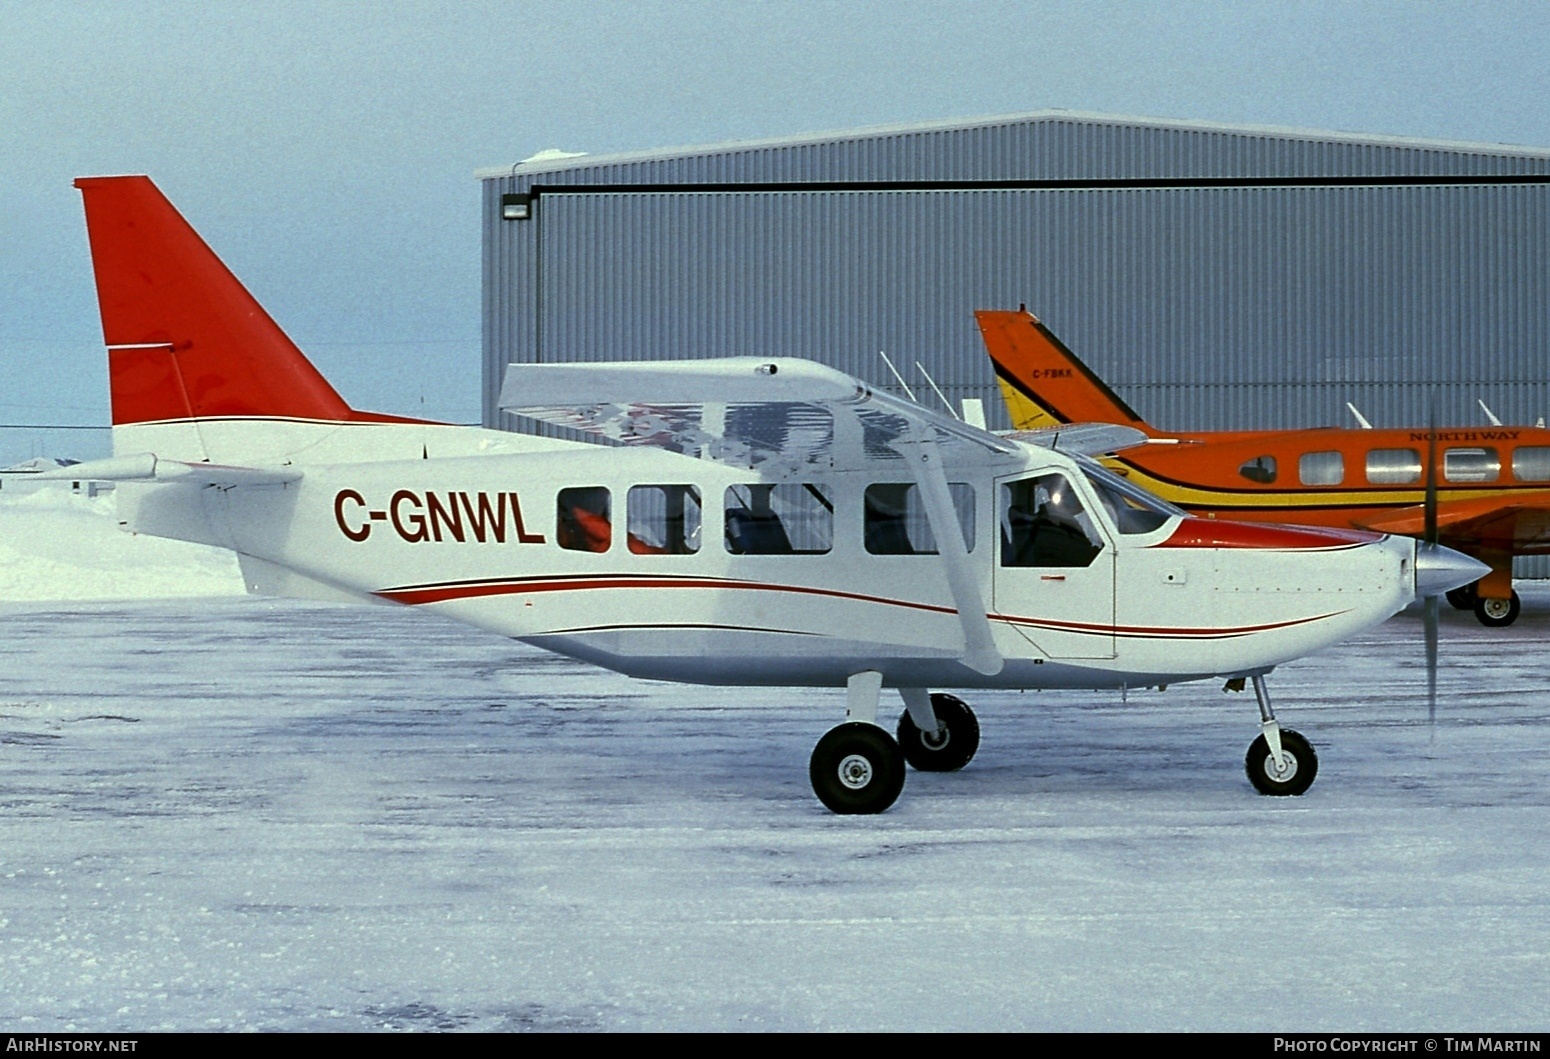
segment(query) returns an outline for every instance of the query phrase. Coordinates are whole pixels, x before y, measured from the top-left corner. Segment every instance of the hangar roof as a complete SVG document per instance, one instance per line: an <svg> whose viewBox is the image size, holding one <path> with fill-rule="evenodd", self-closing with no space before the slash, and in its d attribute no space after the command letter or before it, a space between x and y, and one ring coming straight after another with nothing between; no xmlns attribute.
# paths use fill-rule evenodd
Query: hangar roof
<svg viewBox="0 0 1550 1059"><path fill-rule="evenodd" d="M475 170L477 180L509 179L525 186L541 175L546 183L674 183L683 181L1072 179L1498 175L1550 173L1550 149L1293 128L1111 115L1062 110L1042 110L1027 113L877 126L800 135L595 155L543 152L524 162Z"/></svg>

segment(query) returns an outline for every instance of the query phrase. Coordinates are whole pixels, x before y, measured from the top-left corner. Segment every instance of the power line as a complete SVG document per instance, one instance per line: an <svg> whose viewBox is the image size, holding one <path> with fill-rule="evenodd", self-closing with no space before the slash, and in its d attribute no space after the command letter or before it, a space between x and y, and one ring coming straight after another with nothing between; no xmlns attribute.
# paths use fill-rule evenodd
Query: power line
<svg viewBox="0 0 1550 1059"><path fill-rule="evenodd" d="M83 425L61 424L28 424L0 423L0 429L53 430L84 430L95 431L113 429L108 425Z"/></svg>

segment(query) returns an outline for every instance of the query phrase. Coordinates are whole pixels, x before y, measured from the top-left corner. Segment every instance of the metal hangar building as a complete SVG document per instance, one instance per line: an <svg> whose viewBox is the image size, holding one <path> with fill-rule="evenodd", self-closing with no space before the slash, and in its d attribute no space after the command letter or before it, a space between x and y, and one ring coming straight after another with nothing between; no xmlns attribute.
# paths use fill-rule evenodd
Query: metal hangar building
<svg viewBox="0 0 1550 1059"><path fill-rule="evenodd" d="M1531 423L1550 412L1550 149L1046 111L601 156L542 154L520 164L478 171L483 188L483 414L485 425L518 428L496 405L506 363L784 354L823 361L897 393L877 351L885 350L914 386L917 360L954 401L983 398L993 427L1007 422L971 311L1025 304L1141 414L1164 429L1244 429L1349 424L1348 400L1378 426L1424 422L1431 399L1450 423L1485 424L1481 398L1506 422Z"/></svg>

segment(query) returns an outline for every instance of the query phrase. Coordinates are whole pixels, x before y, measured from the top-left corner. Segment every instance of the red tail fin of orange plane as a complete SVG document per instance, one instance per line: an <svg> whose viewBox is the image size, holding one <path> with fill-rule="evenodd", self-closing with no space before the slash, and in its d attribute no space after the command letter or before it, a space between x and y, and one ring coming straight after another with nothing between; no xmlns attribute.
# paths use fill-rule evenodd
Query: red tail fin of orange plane
<svg viewBox="0 0 1550 1059"><path fill-rule="evenodd" d="M115 425L224 416L252 416L331 420L406 421L353 411L146 176L81 177L74 182L83 195L105 342L109 348L112 418Z"/></svg>
<svg viewBox="0 0 1550 1059"><path fill-rule="evenodd" d="M1032 314L1025 311L979 311L975 315L1014 426L1019 429L1034 429L1076 422L1102 422L1131 426L1153 435L1155 431Z"/></svg>

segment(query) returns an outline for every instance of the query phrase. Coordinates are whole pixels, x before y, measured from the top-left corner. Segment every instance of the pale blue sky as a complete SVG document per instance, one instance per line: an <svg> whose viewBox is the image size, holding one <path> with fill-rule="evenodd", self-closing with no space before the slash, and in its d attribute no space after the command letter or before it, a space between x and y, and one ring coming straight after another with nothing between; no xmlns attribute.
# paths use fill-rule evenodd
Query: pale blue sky
<svg viewBox="0 0 1550 1059"><path fill-rule="evenodd" d="M353 404L387 411L472 420L478 412L479 241L477 167L509 163L546 147L599 152L1050 108L1550 146L1550 6L1542 3L1332 3L694 2L222 3L0 2L0 422L107 422L106 377L75 175L148 172ZM30 453L17 432L0 431L0 459ZM71 446L59 434L45 441L54 455Z"/></svg>

